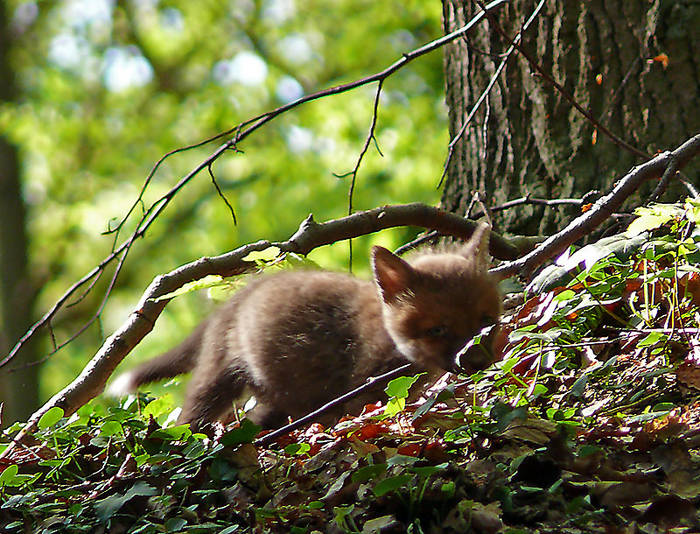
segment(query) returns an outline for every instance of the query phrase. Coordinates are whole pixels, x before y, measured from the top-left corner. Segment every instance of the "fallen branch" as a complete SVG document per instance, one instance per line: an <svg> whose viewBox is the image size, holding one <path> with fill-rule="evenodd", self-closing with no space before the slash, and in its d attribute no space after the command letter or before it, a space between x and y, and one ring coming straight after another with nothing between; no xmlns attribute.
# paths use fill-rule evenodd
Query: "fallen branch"
<svg viewBox="0 0 700 534"><path fill-rule="evenodd" d="M53 407L61 407L66 415L71 414L102 392L107 381L117 366L142 339L152 330L156 320L167 304L167 300L157 300L161 296L171 293L185 284L208 275L233 276L250 270L255 265L243 259L249 254L275 246L283 252L291 252L306 255L313 249L339 241L373 233L383 229L402 226L416 226L436 230L444 234L466 239L471 235L477 223L421 203L393 206L386 206L321 223L316 223L310 215L287 241L277 242L261 241L243 246L225 254L214 257L204 257L155 278L143 294L135 309L121 327L109 337L76 379L35 412L0 457L5 457L32 431L43 414ZM498 258L505 259L517 257L517 250L499 235L492 234L490 242L490 253Z"/></svg>

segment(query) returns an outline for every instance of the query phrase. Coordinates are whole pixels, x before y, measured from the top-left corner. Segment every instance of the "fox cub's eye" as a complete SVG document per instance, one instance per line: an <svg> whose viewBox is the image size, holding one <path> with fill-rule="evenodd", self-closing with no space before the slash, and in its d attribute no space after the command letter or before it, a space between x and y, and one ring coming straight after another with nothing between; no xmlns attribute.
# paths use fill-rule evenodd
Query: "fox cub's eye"
<svg viewBox="0 0 700 534"><path fill-rule="evenodd" d="M444 326L438 325L440 326L434 326L426 330L425 334L429 337L443 337L448 333L448 329Z"/></svg>

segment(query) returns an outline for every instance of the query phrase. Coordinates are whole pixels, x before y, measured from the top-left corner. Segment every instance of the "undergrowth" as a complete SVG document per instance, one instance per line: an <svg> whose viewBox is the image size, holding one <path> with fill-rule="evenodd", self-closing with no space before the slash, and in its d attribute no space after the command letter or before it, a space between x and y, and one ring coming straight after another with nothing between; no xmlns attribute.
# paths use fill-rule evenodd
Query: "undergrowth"
<svg viewBox="0 0 700 534"><path fill-rule="evenodd" d="M191 433L187 426L171 426L172 402L165 398L133 397L120 407L86 406L68 418L57 408L45 414L33 436L0 465L0 527L3 532L119 532L142 533L177 532L431 532L694 532L700 527L700 404L696 398L700 385L700 230L700 205L688 200L684 205L656 206L643 211L627 233L602 240L562 258L529 285L525 300L502 319L501 362L470 377L444 379L424 401L404 407L406 380L398 380L388 386L392 416L380 405L366 407L364 415L346 418L332 428L311 425L262 448L253 443L259 429L247 421L213 439ZM20 425L3 433L3 449Z"/></svg>

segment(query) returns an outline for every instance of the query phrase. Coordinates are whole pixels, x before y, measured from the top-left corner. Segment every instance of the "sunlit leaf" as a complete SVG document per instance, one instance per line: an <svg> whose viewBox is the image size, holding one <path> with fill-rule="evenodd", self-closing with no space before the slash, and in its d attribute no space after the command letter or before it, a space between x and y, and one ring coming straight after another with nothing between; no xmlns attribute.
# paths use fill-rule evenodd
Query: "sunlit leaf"
<svg viewBox="0 0 700 534"><path fill-rule="evenodd" d="M385 389L385 391L389 397L407 398L411 387L418 379L426 373L421 373L414 376L407 376L399 377L390 381Z"/></svg>
<svg viewBox="0 0 700 534"><path fill-rule="evenodd" d="M245 261L254 262L267 262L271 261L275 259L279 256L281 252L279 248L275 246L272 246L260 251L252 251L242 259Z"/></svg>
<svg viewBox="0 0 700 534"><path fill-rule="evenodd" d="M37 425L41 429L45 429L50 427L54 425L62 418L64 414L64 410L62 408L54 406L41 416Z"/></svg>
<svg viewBox="0 0 700 534"><path fill-rule="evenodd" d="M163 395L147 404L143 410L144 416L152 416L157 419L159 417L170 413L175 407L174 399L172 393L167 393Z"/></svg>
<svg viewBox="0 0 700 534"><path fill-rule="evenodd" d="M179 296L196 291L217 286L224 285L225 283L222 277L218 275L208 275L203 278L185 284L180 288L172 292L154 299L155 302L172 299Z"/></svg>
<svg viewBox="0 0 700 534"><path fill-rule="evenodd" d="M243 419L240 424L240 426L229 431L224 434L221 439L221 443L226 446L235 446L244 443L251 443L261 430L261 427L255 424L248 419Z"/></svg>

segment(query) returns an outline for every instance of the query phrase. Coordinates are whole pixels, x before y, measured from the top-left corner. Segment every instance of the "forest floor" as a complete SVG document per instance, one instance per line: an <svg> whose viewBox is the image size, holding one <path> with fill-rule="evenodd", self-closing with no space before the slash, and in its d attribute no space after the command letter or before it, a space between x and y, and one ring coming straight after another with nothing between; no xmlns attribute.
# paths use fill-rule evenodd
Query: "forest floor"
<svg viewBox="0 0 700 534"><path fill-rule="evenodd" d="M0 529L4 532L124 532L141 533L174 532L530 533L700 532L700 290L699 207L675 207L643 213L640 233L615 236L588 246L542 273L505 313L502 322L501 362L470 377L444 377L421 402L405 405L407 379L399 379L388 386L389 403L367 406L363 415L346 418L332 428L310 425L263 447L254 443L259 429L247 421L214 439L192 434L186 426L164 426L174 407L167 396L157 399L133 398L122 406L87 405L67 419L55 410L46 414L33 438L0 465ZM10 438L14 427L0 439L0 449Z"/></svg>

